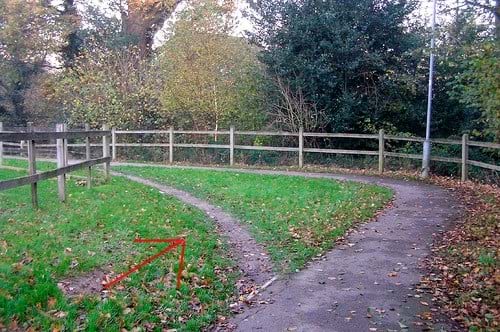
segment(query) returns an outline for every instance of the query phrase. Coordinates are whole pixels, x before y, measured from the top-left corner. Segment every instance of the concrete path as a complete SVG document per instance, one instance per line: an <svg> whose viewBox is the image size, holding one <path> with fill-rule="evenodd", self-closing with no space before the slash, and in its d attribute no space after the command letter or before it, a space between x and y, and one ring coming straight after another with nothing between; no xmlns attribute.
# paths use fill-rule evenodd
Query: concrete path
<svg viewBox="0 0 500 332"><path fill-rule="evenodd" d="M376 221L362 225L347 237L345 244L338 245L319 260L313 262L302 271L279 279L258 296L258 304L233 318L231 322L237 331L413 331L426 330L447 331L458 330L453 323L439 315L428 295L417 291L415 287L424 271L419 267L420 261L430 253L430 246L434 238L444 231L459 215L459 204L448 191L441 188L416 182L364 176L240 169L214 169L221 171L233 171L266 174L275 174L354 181L377 184L392 188L396 192L393 206L378 217ZM432 314L433 320L425 319Z"/></svg>
<svg viewBox="0 0 500 332"><path fill-rule="evenodd" d="M419 262L430 253L430 248L435 236L439 236L459 215L460 207L448 191L437 187L411 182L356 176L340 176L309 174L299 174L304 176L323 177L373 183L390 187L395 191L394 205L374 222L365 224L347 238L346 244L334 247L321 261L314 262L302 271L277 282L268 288L262 299L270 304L257 306L232 319L238 331L382 331L457 330L456 325L435 312L429 295L417 292L415 286L424 272L419 266ZM424 318L434 315L434 322Z"/></svg>

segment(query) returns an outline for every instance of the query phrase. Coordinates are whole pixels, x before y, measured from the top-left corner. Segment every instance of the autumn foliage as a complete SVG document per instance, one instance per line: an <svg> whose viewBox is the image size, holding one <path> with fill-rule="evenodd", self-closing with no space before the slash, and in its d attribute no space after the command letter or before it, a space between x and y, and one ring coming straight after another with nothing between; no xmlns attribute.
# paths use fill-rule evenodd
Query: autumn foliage
<svg viewBox="0 0 500 332"><path fill-rule="evenodd" d="M460 223L444 234L443 238L433 247L433 255L426 261L431 274L422 280L422 285L429 286L432 290L434 297L438 300L453 319L471 330L497 331L500 326L500 312L498 306L500 299L498 290L500 286L500 267L499 263L500 243L500 191L498 187L489 185L483 185L471 182L461 183L446 178L436 177L433 181L442 186L449 188L454 194L459 196L465 207L465 213Z"/></svg>

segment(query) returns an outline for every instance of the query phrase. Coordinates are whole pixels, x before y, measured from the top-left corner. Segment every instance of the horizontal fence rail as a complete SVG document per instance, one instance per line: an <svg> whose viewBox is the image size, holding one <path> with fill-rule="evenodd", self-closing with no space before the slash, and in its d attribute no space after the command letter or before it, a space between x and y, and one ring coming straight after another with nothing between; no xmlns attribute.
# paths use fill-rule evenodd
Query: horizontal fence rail
<svg viewBox="0 0 500 332"><path fill-rule="evenodd" d="M303 150L304 152L319 153L341 154L362 155L372 155L376 156L380 153L377 151L353 150L337 149L331 149L311 148L304 148Z"/></svg>
<svg viewBox="0 0 500 332"><path fill-rule="evenodd" d="M69 173L74 171L93 166L99 164L111 162L111 157L104 157L102 158L94 159L66 166L52 170L43 172L28 176L2 181L0 181L0 190L4 190L35 183L44 180L52 178Z"/></svg>
<svg viewBox="0 0 500 332"><path fill-rule="evenodd" d="M92 166L100 164L104 164L104 169L107 182L110 176L110 164L112 159L110 155L110 140L112 133L107 126L103 126L103 130L90 130L87 124L85 131L68 131L65 124L58 124L55 131L34 131L30 122L24 132L15 132L3 131L3 125L0 121L0 166L3 166L3 161L4 147L12 147L18 144L21 149L26 145L27 146L28 166L29 175L8 180L0 181L0 190L5 190L27 185L31 185L31 192L32 204L36 209L38 206L38 193L37 186L38 182L52 178L58 177L58 195L61 202L66 200L65 178L66 174L82 169L87 169L87 187L91 187L91 174ZM42 172L37 172L36 165L37 148L56 147L57 164L57 168L53 170ZM68 139L84 139L86 144L73 144L79 146L85 146L86 150L86 160L69 165L68 162ZM101 137L102 141L103 157L92 159L90 151L91 147L90 138ZM57 144L39 144L38 141L52 141L55 140ZM11 142L13 141L20 141L19 143Z"/></svg>
<svg viewBox="0 0 500 332"><path fill-rule="evenodd" d="M38 141L42 140L65 139L75 139L80 138L110 136L112 131L75 131L73 132L69 131L67 132L0 132L0 141L16 141L31 140Z"/></svg>
<svg viewBox="0 0 500 332"><path fill-rule="evenodd" d="M234 134L240 135L259 136L295 136L295 137L299 136L299 133L288 132L278 131L273 132L271 131L234 131Z"/></svg>
<svg viewBox="0 0 500 332"><path fill-rule="evenodd" d="M331 138L361 138L374 139L378 139L380 135L368 134L361 134L341 133L316 133L304 132L303 135L305 137L310 137Z"/></svg>
<svg viewBox="0 0 500 332"><path fill-rule="evenodd" d="M304 153L351 155L361 155L378 157L378 169L380 174L384 172L386 158L400 158L416 160L422 160L422 155L407 153L388 151L388 141L398 141L416 143L423 143L425 139L421 137L410 137L387 135L382 129L378 134L332 133L304 132L302 128L298 132L276 131L241 131L232 127L228 130L176 130L172 128L165 130L122 130L88 131L80 132L72 131L65 133L69 138L88 137L93 137L101 135L111 136L111 147L112 159L116 161L118 148L127 147L153 147L168 148L168 159L170 163L174 163L174 148L184 148L217 149L229 150L229 165L234 165L234 150L261 151L270 151L298 153L298 166L303 167ZM464 182L468 177L468 166L473 166L500 172L500 166L469 159L469 147L477 147L493 149L500 149L500 144L494 143L470 141L468 135L463 135L462 140L440 139L441 138L432 139L430 143L457 146L461 147L462 157L431 156L431 161L457 164L461 165L461 178ZM308 138L341 139L350 139L369 140L378 144L378 149L370 150L362 150L331 148L322 148L304 147L304 140ZM237 144L236 137L255 136L287 137L297 140L297 146L276 146ZM229 143L188 143L178 142L178 135L192 135L196 136L203 135L229 137ZM153 143L144 143L135 141L129 142L119 141L119 136L125 136L130 137L136 135L158 135L159 142ZM34 133L46 139L65 136L61 133L40 133ZM26 148L26 144L21 143L3 142L6 147ZM2 132L0 136L0 142L2 137L10 141L13 133ZM66 145L70 147L84 147L88 144L75 143ZM55 144L40 144L39 147L54 148ZM15 133L17 139L23 140L22 135L27 133ZM104 143L104 139L102 144L90 144L91 147L101 147Z"/></svg>

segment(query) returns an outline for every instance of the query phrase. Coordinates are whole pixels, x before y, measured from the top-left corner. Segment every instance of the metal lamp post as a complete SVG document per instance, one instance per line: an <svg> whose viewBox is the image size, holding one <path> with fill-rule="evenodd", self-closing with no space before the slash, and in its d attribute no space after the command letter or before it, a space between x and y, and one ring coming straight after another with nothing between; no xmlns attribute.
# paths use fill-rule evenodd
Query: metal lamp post
<svg viewBox="0 0 500 332"><path fill-rule="evenodd" d="M422 177L427 178L429 175L429 170L431 149L430 134L431 119L432 107L432 103L433 85L434 63L435 35L436 13L436 0L433 0L432 28L431 44L430 51L429 73L428 94L427 106L426 129L426 134L424 143L423 148L422 171Z"/></svg>

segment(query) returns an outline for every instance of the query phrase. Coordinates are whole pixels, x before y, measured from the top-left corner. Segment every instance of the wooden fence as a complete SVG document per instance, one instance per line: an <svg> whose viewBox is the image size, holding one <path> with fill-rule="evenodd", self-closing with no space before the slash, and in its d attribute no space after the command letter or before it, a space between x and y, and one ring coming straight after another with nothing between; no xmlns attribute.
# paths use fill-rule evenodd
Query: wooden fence
<svg viewBox="0 0 500 332"><path fill-rule="evenodd" d="M171 127L167 130L111 130L111 143L112 159L116 161L118 147L168 147L168 156L170 164L174 162L174 148L189 148L224 149L229 151L229 165L234 166L234 150L246 150L292 152L297 153L298 167L304 167L304 153L332 154L343 155L365 155L378 157L378 171L382 174L385 168L385 159L390 158L402 158L418 160L422 159L422 154L412 154L387 151L387 141L399 141L423 143L425 138L417 137L406 137L387 135L381 129L378 134L332 133L325 133L305 132L301 129L297 132L271 131L237 131L233 126L229 130L207 131L175 130ZM468 135L463 135L462 140L436 139L430 140L434 144L456 145L461 147L461 158L453 157L431 156L431 161L460 164L461 168L461 178L463 182L468 179L468 169L469 165L500 172L500 166L469 159L469 147L478 147L496 149L500 149L500 144L474 141L469 140ZM318 148L309 148L304 145L305 140L312 137L319 138L341 138L371 140L378 146L378 150L361 150ZM237 136L271 136L292 137L297 139L296 147L281 146L239 145L235 143ZM176 135L192 135L229 136L228 144L201 144L176 142ZM120 142L119 135L164 135L169 138L162 142L148 143ZM71 144L68 146L79 147L84 146L81 144ZM92 146L103 146L98 143ZM43 145L49 147L53 145Z"/></svg>
<svg viewBox="0 0 500 332"><path fill-rule="evenodd" d="M3 151L4 145L12 145L12 142L27 142L28 162L29 175L8 180L0 181L0 190L4 190L26 185L31 185L31 191L32 203L34 207L38 207L37 183L43 180L56 177L58 178L58 192L60 201L65 201L66 197L65 182L65 174L81 169L87 168L87 187L91 186L91 175L92 166L99 164L104 164L104 168L106 181L110 178L110 143L111 131L104 125L102 131L90 130L87 125L85 131L68 131L65 124L58 124L55 131L34 132L30 124L25 132L13 132L3 131L3 126L0 121L0 166L3 165ZM36 141L49 141L56 139L57 169L43 172L37 172L36 161L37 147L46 145L48 144L37 144ZM72 164L68 164L68 139L85 139L86 155L86 160ZM103 156L101 158L91 159L90 148L91 148L90 141L91 137L102 137Z"/></svg>
<svg viewBox="0 0 500 332"><path fill-rule="evenodd" d="M168 130L112 130L112 156L114 161L117 159L117 147L169 147L169 162L174 163L174 147L193 148L229 149L229 165L234 166L234 150L249 150L294 152L298 153L298 167L304 167L304 153L315 153L349 155L369 155L378 157L378 172L383 174L385 166L385 158L392 157L414 159L422 159L422 154L409 154L386 151L386 141L405 141L423 143L425 138L417 137L405 137L386 135L382 129L378 134L328 133L321 133L305 132L301 129L297 132L269 131L236 131L233 126L229 130L215 131L198 131L176 130L172 128ZM500 166L469 159L469 147L478 147L500 149L500 144L473 141L469 140L468 135L463 135L461 141L445 139L432 139L432 143L436 144L459 145L462 150L462 158L456 158L437 156L431 156L432 161L461 164L461 179L465 182L468 178L468 166L471 165L500 172ZM309 137L330 138L368 139L378 142L378 150L357 150L314 148L304 148L304 139ZM287 147L244 145L235 144L236 135L245 136L275 136L296 137L298 141L298 147ZM214 135L229 135L229 144L208 144L176 143L174 134ZM117 135L130 135L132 134L161 134L168 135L169 139L164 143L120 143Z"/></svg>

